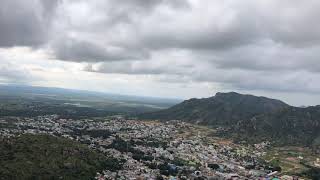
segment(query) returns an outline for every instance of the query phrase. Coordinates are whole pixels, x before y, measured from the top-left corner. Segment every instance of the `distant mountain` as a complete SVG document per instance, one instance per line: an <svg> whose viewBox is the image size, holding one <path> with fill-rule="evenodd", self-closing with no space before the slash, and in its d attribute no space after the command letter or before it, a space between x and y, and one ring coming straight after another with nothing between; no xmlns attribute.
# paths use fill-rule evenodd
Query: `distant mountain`
<svg viewBox="0 0 320 180"><path fill-rule="evenodd" d="M300 144L316 146L320 146L320 106L306 107L293 107L281 101L264 97L259 97L251 95L245 95L233 92L228 93L218 93L214 96L209 98L187 100L168 109L155 112L142 114L139 118L146 119L171 120L180 120L191 123L203 125L224 127L225 130L223 135L228 136L232 136L239 140L246 140L251 142L255 142L265 140L271 140L274 142L286 144Z"/></svg>
<svg viewBox="0 0 320 180"><path fill-rule="evenodd" d="M0 84L0 104L4 104L4 107L8 107L7 101L12 101L13 98L19 104L29 104L34 101L36 105L38 101L47 103L51 105L55 103L59 103L65 105L93 108L101 110L105 110L111 112L138 113L154 111L167 108L181 102L183 100L174 99L147 97L136 96L116 94L81 90L68 89L48 87L31 86L21 85L6 85ZM18 102L23 100L24 103ZM31 109L23 109L28 111ZM3 109L7 112L8 109Z"/></svg>
<svg viewBox="0 0 320 180"><path fill-rule="evenodd" d="M117 101L127 102L131 102L136 103L158 105L166 108L181 102L183 100L177 99L161 98L157 97L141 96L127 95L110 93L91 91L84 90L70 89L51 87L32 86L24 85L20 85L0 84L0 95L15 96L25 96L25 95L34 97L35 96L44 96L48 97L49 96L54 98L65 99L74 99L94 101L112 101L119 102Z"/></svg>
<svg viewBox="0 0 320 180"><path fill-rule="evenodd" d="M148 119L170 120L175 119L182 120L187 122L205 125L230 125L236 123L240 120L244 120L249 119L257 115L265 113L270 113L290 106L281 101L264 97L259 97L251 95L245 95L234 92L228 93L218 93L214 96L209 98L193 99L187 100L168 109L159 111L158 112L148 113L141 115L141 118Z"/></svg>

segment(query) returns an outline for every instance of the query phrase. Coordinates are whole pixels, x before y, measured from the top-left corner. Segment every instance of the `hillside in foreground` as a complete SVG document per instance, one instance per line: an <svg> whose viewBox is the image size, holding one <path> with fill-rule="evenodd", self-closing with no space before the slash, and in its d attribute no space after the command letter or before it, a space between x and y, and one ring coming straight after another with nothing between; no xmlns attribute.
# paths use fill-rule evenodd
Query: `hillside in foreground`
<svg viewBox="0 0 320 180"><path fill-rule="evenodd" d="M1 137L0 142L0 179L92 179L96 173L105 169L111 169L118 170L120 167L116 159L110 158L100 153L91 150L86 146L77 142L63 138L60 138L47 135L25 135L9 138Z"/></svg>

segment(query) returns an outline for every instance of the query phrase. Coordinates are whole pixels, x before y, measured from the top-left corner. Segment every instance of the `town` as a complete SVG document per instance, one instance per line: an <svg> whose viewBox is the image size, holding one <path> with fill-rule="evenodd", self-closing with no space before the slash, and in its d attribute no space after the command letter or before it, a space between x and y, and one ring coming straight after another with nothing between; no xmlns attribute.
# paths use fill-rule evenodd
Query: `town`
<svg viewBox="0 0 320 180"><path fill-rule="evenodd" d="M282 179L293 179L297 177L280 174L281 168L271 166L259 158L265 154L264 149L268 147L269 143L265 142L251 146L242 146L231 143L225 142L210 136L210 130L204 128L174 120L169 122L163 123L155 121L141 121L133 119L126 119L121 116L113 116L105 118L94 118L77 120L67 119L63 119L56 115L48 115L31 118L13 117L2 118L0 121L1 126L0 135L8 137L15 136L22 134L48 134L54 136L65 137L86 144L91 148L121 160L121 170L114 171L106 169L104 172L97 172L96 179L265 179L270 179L278 177Z"/></svg>

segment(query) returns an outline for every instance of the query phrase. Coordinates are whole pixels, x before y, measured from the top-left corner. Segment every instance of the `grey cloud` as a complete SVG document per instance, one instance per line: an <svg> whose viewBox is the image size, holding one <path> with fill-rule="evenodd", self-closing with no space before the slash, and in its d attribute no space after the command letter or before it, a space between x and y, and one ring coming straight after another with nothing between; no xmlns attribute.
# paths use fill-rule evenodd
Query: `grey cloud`
<svg viewBox="0 0 320 180"><path fill-rule="evenodd" d="M316 0L311 0L307 2L297 1L298 0L292 1L286 0L284 1L279 1L275 2L266 9L261 7L261 24L267 29L267 33L271 39L277 42L292 46L301 47L319 45L320 41L320 26L318 22L318 18L320 17L319 7L320 9L320 2Z"/></svg>
<svg viewBox="0 0 320 180"><path fill-rule="evenodd" d="M53 43L53 48L57 59L69 61L82 62L89 62L112 61L123 60L132 59L130 60L139 59L144 59L149 57L148 52L129 49L122 47L113 46L105 47L102 45L95 44L91 42L85 41L81 41L76 39L68 38L64 38L66 39L59 40Z"/></svg>
<svg viewBox="0 0 320 180"><path fill-rule="evenodd" d="M24 1L20 0L14 1L4 0L0 9L0 46L13 46L17 45L32 46L44 45L50 49L59 60L88 63L84 71L103 73L139 75L150 75L157 81L174 83L178 82L217 83L225 87L243 90L294 91L313 93L319 92L320 56L320 25L317 21L320 17L320 1L316 0L304 1L294 0L228 1L205 0L201 1L173 0L115 0L101 1L97 0L63 1L57 3L50 1ZM177 56L170 53L177 52ZM155 57L158 53L162 56ZM19 12L11 9L19 9Z"/></svg>
<svg viewBox="0 0 320 180"><path fill-rule="evenodd" d="M201 82L218 83L225 88L229 89L238 90L260 90L278 92L297 92L318 93L320 90L320 86L317 82L320 75L316 73L303 71L282 71L278 72L270 71L261 71L239 70L215 69L210 72L206 71L200 71L193 75L190 79L197 82Z"/></svg>
<svg viewBox="0 0 320 180"><path fill-rule="evenodd" d="M90 64L84 68L85 71L115 74L113 73L136 75L149 75L154 78L155 81L170 83L211 83L218 84L222 87L234 90L260 90L276 92L295 92L318 93L320 90L320 86L317 82L320 77L319 73L308 71L297 71L288 69L283 71L266 71L243 69L226 69L214 67L209 64L200 64L193 66L168 66L167 63L155 65L147 61L141 62L124 61L122 62L116 62L97 64Z"/></svg>
<svg viewBox="0 0 320 180"><path fill-rule="evenodd" d="M208 12L203 12L203 16L200 12L194 16L199 16L192 21L192 10L181 11L182 19L178 17L166 20L159 15L159 20L156 15L154 19L148 19L144 22L142 19L142 26L139 27L142 35L141 42L147 46L157 49L176 48L180 48L194 50L222 50L249 44L254 43L264 38L263 30L258 24L259 20L248 12L241 10L234 10L237 12L223 12L213 15ZM148 28L152 22L149 21L157 21L153 24L153 28ZM197 11L202 11L198 9Z"/></svg>
<svg viewBox="0 0 320 180"><path fill-rule="evenodd" d="M186 31L181 31L180 27L181 23L173 21L177 26L174 31L167 36L172 40L171 35L183 39L185 33L189 34L189 41L176 42L178 47L210 49L229 48L256 43L262 40L271 40L275 42L284 44L285 46L306 47L317 45L320 43L320 26L317 20L320 16L319 10L320 6L320 2L316 0L312 0L307 3L294 0L293 2L288 0L280 1L273 0L269 1L252 1L248 1L220 3L213 2L212 4L206 2L212 11L216 11L213 6L218 6L221 11L213 15L209 13L207 16L203 16L204 25L201 18L198 22L190 23L190 27L186 26L181 27ZM194 36L199 36L196 38L200 40L202 36L207 37L202 39L203 45L199 44L196 40L192 40ZM171 28L170 26L162 26L167 30ZM204 15L206 13L206 9L204 9ZM201 14L195 14L201 17ZM200 33L201 37L196 33ZM192 30L196 29L196 31L189 31Z"/></svg>
<svg viewBox="0 0 320 180"><path fill-rule="evenodd" d="M82 23L71 24L71 30L73 34L77 34L82 39L93 42L92 52L95 46L98 54L101 50L96 46L97 42L111 46L116 44L119 47L125 49L129 46L135 46L134 50L136 54L149 52L165 49L187 49L191 51L197 50L218 51L225 51L250 46L254 49L255 44L261 41L269 40L288 46L294 46L299 43L303 46L308 46L316 43L319 35L318 27L305 29L296 27L310 26L308 22L312 22L311 17L318 16L317 9L306 3L296 6L289 2L282 2L272 1L269 3L261 3L249 1L226 3L219 3L215 1L205 1L196 5L188 2L159 0L144 1L140 0L126 1L94 1L90 2L84 1L80 1L89 7L87 11L92 13L92 16L84 19ZM77 53L70 52L66 59L71 58L75 59L80 57L70 55ZM109 60L108 58L96 59L95 61ZM319 7L318 3L313 1L315 7ZM299 9L302 9L298 17L297 15ZM79 14L69 14L76 17ZM128 53L133 53L130 48ZM246 55L244 51L241 55ZM82 62L87 59L81 59ZM64 5L68 6L68 2ZM211 7L209 11L207 7Z"/></svg>
<svg viewBox="0 0 320 180"><path fill-rule="evenodd" d="M188 7L187 1L177 0L152 0L148 1L138 0L130 0L118 1L110 0L108 1L63 1L62 6L59 7L59 19L55 23L55 33L51 34L53 40L49 41L49 46L53 51L58 59L68 61L91 62L97 62L121 60L132 60L149 58L150 51L148 45L141 45L136 29L135 21L149 15L157 6L167 6L170 8L181 8ZM64 31L64 35L60 35L60 31ZM83 17L81 20L77 17ZM68 34L73 34L72 37Z"/></svg>
<svg viewBox="0 0 320 180"><path fill-rule="evenodd" d="M107 38L120 46L137 46L136 51L143 49L153 54L162 50L175 51L182 49L191 53L183 57L188 61L192 61L194 65L189 67L169 55L164 59L171 59L171 63L158 58L154 60L152 54L149 60L139 61L140 60L107 63L103 63L99 65L89 65L83 70L102 73L112 73L138 75L151 75L156 79L162 82L199 82L218 83L224 86L229 86L235 89L240 89L278 91L303 91L313 93L319 90L314 77L319 77L319 45L318 36L320 35L315 18L320 16L317 11L320 6L317 2L295 4L288 1L278 2L279 1L257 2L249 1L222 3L220 4L214 1L207 1L195 5L191 3L187 9L176 9L172 6L164 10L156 3L147 4L141 7L136 5L141 1L132 1L131 4L125 1L127 9L132 11L130 21L123 21L127 39L120 36L117 42L117 36ZM148 14L139 14L141 8L148 10ZM210 11L206 11L206 6L210 7ZM116 22L122 22L118 18ZM134 36L134 41L130 38Z"/></svg>
<svg viewBox="0 0 320 180"><path fill-rule="evenodd" d="M189 5L188 1L182 0L141 0L125 0L119 1L115 0L111 0L110 3L111 4L112 4L119 7L127 7L128 9L135 10L153 11L152 10L159 5L163 5L164 4L171 7L178 8L185 7L189 7Z"/></svg>
<svg viewBox="0 0 320 180"><path fill-rule="evenodd" d="M105 73L120 74L142 75L160 75L164 74L171 75L182 75L186 72L184 72L185 68L181 67L169 66L165 64L155 64L151 61L123 61L119 62L113 62L93 64L87 64L83 69L83 70L91 72Z"/></svg>
<svg viewBox="0 0 320 180"><path fill-rule="evenodd" d="M50 24L50 19L55 7L55 0L50 1L46 0L44 1L32 0L28 1L20 0L5 0L1 1L0 14L0 46L4 47L19 46L37 46L46 43Z"/></svg>
<svg viewBox="0 0 320 180"><path fill-rule="evenodd" d="M307 48L301 48L286 46L272 42L267 43L255 44L234 48L230 50L226 51L219 51L209 52L206 57L213 65L219 68L226 69L242 69L246 70L267 71L293 71L297 70L315 72L320 72L320 66L318 60L320 57L319 50L320 52L320 46L315 46Z"/></svg>
<svg viewBox="0 0 320 180"><path fill-rule="evenodd" d="M227 5L220 5L216 3L209 3L206 5L212 7L212 12L218 11L216 14L207 12L205 8L202 14L196 12L201 10L194 7L189 11L184 11L177 13L178 17L168 18L163 18L160 13L152 18L143 18L141 22L145 22L146 26L142 23L141 29L142 33L142 41L149 46L156 48L180 48L195 49L224 50L259 43L260 41L269 40L288 46L300 48L320 45L320 26L317 20L320 16L319 10L320 6L320 2L313 0L307 3L295 1L280 1L258 2L249 1L233 2ZM153 29L148 28L152 20L158 22L153 24ZM222 12L214 9L214 5L218 6ZM195 19L189 14L194 14Z"/></svg>

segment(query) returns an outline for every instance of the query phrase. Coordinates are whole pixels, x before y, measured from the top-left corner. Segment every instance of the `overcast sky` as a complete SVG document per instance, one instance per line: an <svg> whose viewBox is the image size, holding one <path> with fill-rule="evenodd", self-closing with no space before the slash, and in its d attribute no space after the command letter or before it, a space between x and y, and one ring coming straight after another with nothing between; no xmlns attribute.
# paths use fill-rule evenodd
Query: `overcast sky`
<svg viewBox="0 0 320 180"><path fill-rule="evenodd" d="M0 83L9 83L91 90L124 94L177 98L208 97L219 91L234 91L277 98L293 105L311 105L320 104L320 0L297 0L140 0L2 0L0 7Z"/></svg>

